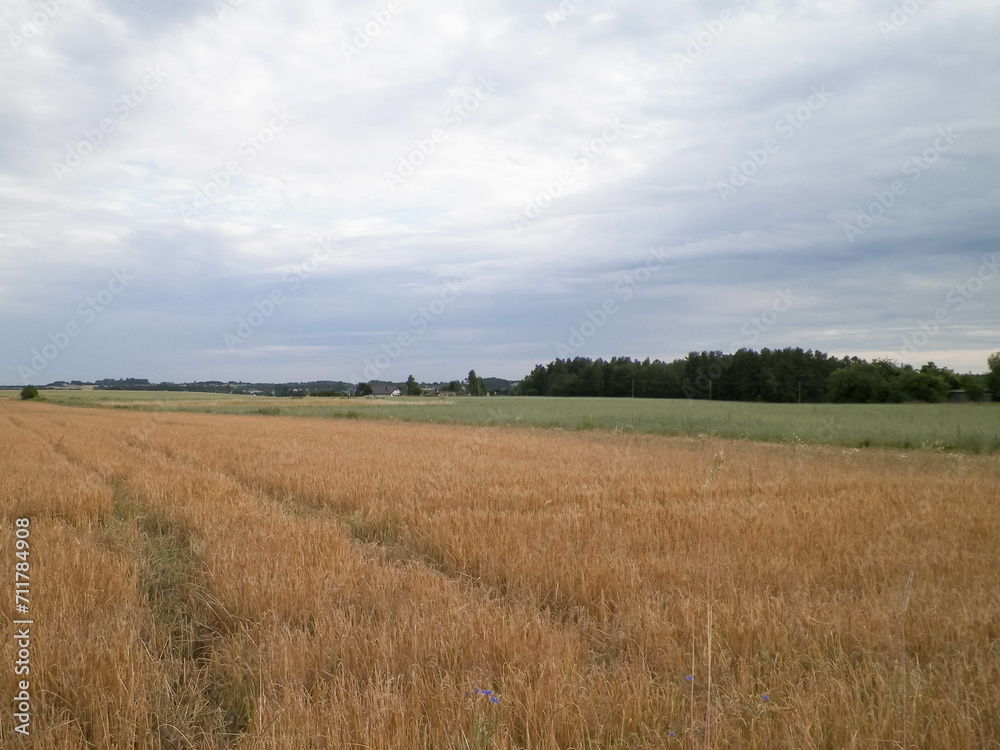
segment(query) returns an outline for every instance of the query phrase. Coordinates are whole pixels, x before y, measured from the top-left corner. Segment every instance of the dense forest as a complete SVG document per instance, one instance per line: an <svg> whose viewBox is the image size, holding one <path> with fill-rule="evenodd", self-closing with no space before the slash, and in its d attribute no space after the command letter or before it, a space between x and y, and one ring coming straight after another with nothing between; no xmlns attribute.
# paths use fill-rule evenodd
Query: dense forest
<svg viewBox="0 0 1000 750"><path fill-rule="evenodd" d="M915 401L939 402L947 400L949 390L964 389L970 400L983 400L992 389L1000 390L1000 357L990 357L991 374L987 375L961 375L929 363L919 369L885 360L870 362L854 357L837 358L818 351L790 348L771 350L765 348L758 352L744 348L733 354L718 352L692 352L685 358L668 362L617 357L610 360L581 358L555 360L546 365L537 365L515 389L515 395L534 396L591 396L653 398L683 398L773 402L834 402L885 403Z"/></svg>

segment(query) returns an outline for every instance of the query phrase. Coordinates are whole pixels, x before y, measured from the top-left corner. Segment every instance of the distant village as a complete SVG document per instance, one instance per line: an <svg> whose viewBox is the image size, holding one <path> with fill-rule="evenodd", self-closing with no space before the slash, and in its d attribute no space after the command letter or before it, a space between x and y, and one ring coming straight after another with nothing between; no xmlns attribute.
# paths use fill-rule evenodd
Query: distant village
<svg viewBox="0 0 1000 750"><path fill-rule="evenodd" d="M89 381L58 381L38 386L38 390L119 390L197 392L257 396L302 398L307 397L352 398L362 397L379 398L391 398L405 395L443 398L474 395L491 396L509 395L518 382L495 378L476 378L473 371L474 382L471 387L468 379L445 382L420 383L411 378L408 382L373 381L366 383L351 384L343 381L324 381L277 383L253 383L238 381L200 381L188 383L151 383L148 379L130 378Z"/></svg>

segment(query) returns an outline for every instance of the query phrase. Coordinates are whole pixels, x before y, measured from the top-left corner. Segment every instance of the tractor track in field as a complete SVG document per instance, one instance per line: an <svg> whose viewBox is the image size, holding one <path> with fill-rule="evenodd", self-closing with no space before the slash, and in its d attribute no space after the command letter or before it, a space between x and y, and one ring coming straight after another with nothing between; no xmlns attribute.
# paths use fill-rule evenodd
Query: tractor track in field
<svg viewBox="0 0 1000 750"><path fill-rule="evenodd" d="M328 520L345 528L363 555L379 562L396 565L419 565L460 586L466 594L480 600L526 605L558 626L577 629L583 635L594 664L605 666L635 653L638 648L620 627L605 628L572 594L556 591L541 600L523 586L504 576L486 580L474 569L452 560L446 550L432 540L426 538L404 517L397 515L366 515L362 508L339 503L324 495L316 494L306 495L250 479L232 470L211 469L241 486L263 501L280 507L284 513L298 517ZM145 444L141 450L154 452L165 459L197 470L207 470L193 459Z"/></svg>
<svg viewBox="0 0 1000 750"><path fill-rule="evenodd" d="M98 465L85 460L64 445L64 436L58 439L11 419L16 426L42 440L54 453L76 467L94 474L114 493L111 513L94 529L78 527L59 518L81 541L95 543L134 560L139 570L140 593L161 634L147 633L143 639L168 679L176 715L157 716L159 740L164 748L190 748L190 740L174 728L184 723L179 717L198 716L199 735L197 747L234 748L251 725L253 714L253 674L236 681L214 669L214 653L222 642L234 635L242 624L209 591L203 567L194 550L194 531L150 508L123 477L102 471ZM78 717L86 737L89 730Z"/></svg>
<svg viewBox="0 0 1000 750"><path fill-rule="evenodd" d="M203 567L194 550L194 532L183 525L147 507L123 481L112 484L115 495L112 517L104 526L110 534L127 527L132 533L123 535L131 540L130 552L140 563L140 586L146 605L165 636L165 641L149 635L150 641L159 641L161 646L155 653L163 671L171 676L170 690L175 699L178 715L197 716L196 724L202 734L200 741L211 747L232 748L251 727L254 712L253 675L248 673L235 680L231 673L221 673L216 667L215 653L225 641L238 632L242 624L209 592ZM175 734L173 716L158 717L158 732L165 747L182 747L182 737Z"/></svg>
<svg viewBox="0 0 1000 750"><path fill-rule="evenodd" d="M494 573L491 580L484 580L478 570L451 559L446 549L426 538L404 517L394 514L367 515L362 508L339 503L323 495L305 495L250 479L232 470L207 467L195 459L148 443L141 439L149 434L149 429L138 439L130 435L112 435L106 436L124 448L156 456L173 464L199 471L212 473L235 483L263 501L279 507L288 515L306 518L325 519L344 527L363 555L376 561L394 565L419 565L461 586L467 594L484 601L498 601L526 605L558 626L578 629L583 635L594 664L607 665L631 654L635 649L624 631L616 626L609 633L571 593L556 591L541 597L506 576ZM85 463L44 435L36 433L68 460L81 465ZM114 482L117 478L104 476L95 466L90 466L107 481Z"/></svg>

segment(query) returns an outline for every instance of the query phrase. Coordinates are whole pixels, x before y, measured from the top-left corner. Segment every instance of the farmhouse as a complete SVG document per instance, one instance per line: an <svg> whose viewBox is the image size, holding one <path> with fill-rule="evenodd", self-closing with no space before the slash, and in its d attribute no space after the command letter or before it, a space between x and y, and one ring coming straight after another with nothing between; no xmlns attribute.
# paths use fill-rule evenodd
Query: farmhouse
<svg viewBox="0 0 1000 750"><path fill-rule="evenodd" d="M372 385L372 395L376 397L392 397L401 396L402 394L401 390L397 387L392 385Z"/></svg>

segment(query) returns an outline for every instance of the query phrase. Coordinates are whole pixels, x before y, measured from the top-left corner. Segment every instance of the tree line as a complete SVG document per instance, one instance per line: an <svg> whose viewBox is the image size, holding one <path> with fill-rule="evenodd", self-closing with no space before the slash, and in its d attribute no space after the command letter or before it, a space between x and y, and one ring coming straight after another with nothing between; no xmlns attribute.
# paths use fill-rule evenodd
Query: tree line
<svg viewBox="0 0 1000 750"><path fill-rule="evenodd" d="M963 389L970 400L981 400L991 393L994 399L1000 400L1000 351L989 358L989 375L959 374L930 362L918 369L879 358L871 362L855 357L836 358L823 352L793 348L774 350L763 348L760 352L744 348L730 355L717 351L690 352L687 357L669 362L631 357L555 359L547 365L537 365L515 388L514 395L530 396L680 398L787 403L849 402L862 403L888 403L912 401L946 402L950 390Z"/></svg>

